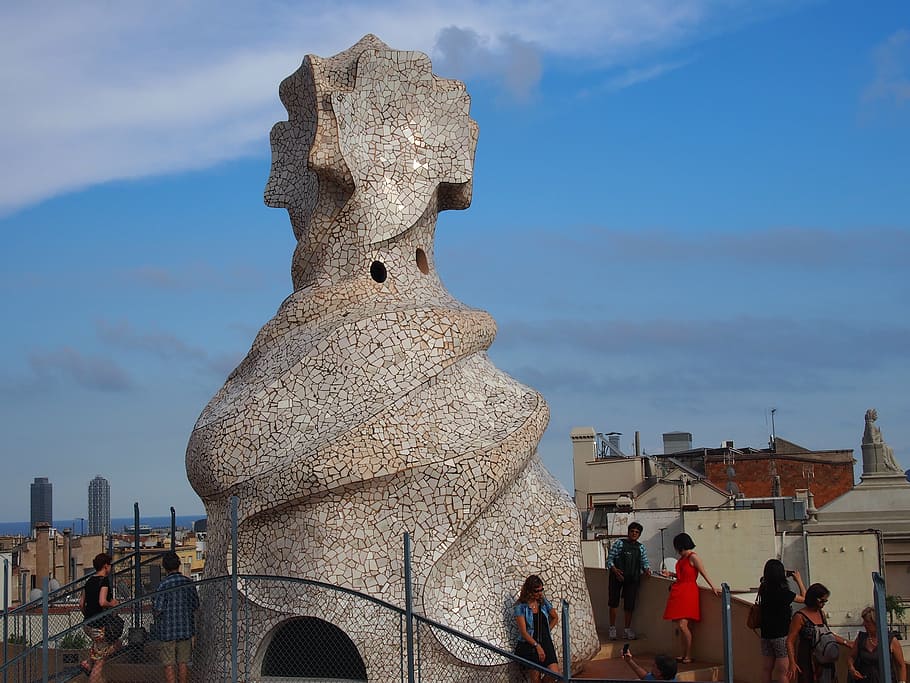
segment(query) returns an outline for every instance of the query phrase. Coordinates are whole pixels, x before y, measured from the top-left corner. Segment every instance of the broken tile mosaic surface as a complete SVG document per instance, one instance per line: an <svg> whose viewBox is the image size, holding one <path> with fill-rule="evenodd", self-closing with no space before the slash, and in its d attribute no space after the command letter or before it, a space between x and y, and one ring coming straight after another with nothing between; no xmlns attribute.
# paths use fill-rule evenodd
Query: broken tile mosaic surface
<svg viewBox="0 0 910 683"><path fill-rule="evenodd" d="M428 56L393 50L371 35L331 59L311 56L279 88L289 118L272 129L273 168L264 194L268 206L287 208L298 244L292 259L293 292L257 336L250 351L199 417L187 448L187 474L208 510L208 575L227 573L230 548L229 497L240 499L239 571L317 580L364 592L403 607L403 533L411 533L416 611L510 651L516 639L511 606L526 575L541 574L549 596L570 601L573 660L591 657L598 647L581 558L577 515L571 498L541 464L536 449L549 415L542 396L498 370L485 355L497 332L491 316L457 302L444 287L433 266L433 238L438 211L468 207L478 131L463 84L433 76ZM401 663L366 654L384 651L384 632L358 624L329 594L314 590L295 592L264 583L247 586L244 597L257 617L247 628L265 640L275 626L294 616L316 615L342 628L364 656L370 681L397 675ZM437 632L435 668L449 680L472 676L489 658L462 643ZM516 668L490 664L485 680L510 680ZM224 654L213 650L202 667L221 668Z"/></svg>

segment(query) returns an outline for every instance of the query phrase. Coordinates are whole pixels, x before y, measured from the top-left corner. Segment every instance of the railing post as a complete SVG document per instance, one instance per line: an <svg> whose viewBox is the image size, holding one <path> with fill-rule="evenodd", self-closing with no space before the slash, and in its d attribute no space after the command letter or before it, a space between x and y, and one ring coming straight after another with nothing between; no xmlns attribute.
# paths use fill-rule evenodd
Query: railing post
<svg viewBox="0 0 910 683"><path fill-rule="evenodd" d="M569 613L569 604L567 600L562 600L562 613L561 617L562 623L563 668L563 679L565 683L569 683L571 679L571 651L570 636Z"/></svg>
<svg viewBox="0 0 910 683"><path fill-rule="evenodd" d="M731 589L727 583L722 583L722 621L724 664L724 679L725 683L733 683L733 669L732 620Z"/></svg>
<svg viewBox="0 0 910 683"><path fill-rule="evenodd" d="M413 609L412 581L411 570L411 553L410 536L408 532L404 533L404 571L405 593L406 646L408 667L408 683L415 683L414 650Z"/></svg>
<svg viewBox="0 0 910 683"><path fill-rule="evenodd" d="M8 653L8 645L9 627L8 623L10 598L9 600L9 561L4 557L3 594L4 598L3 611L3 652L4 670L3 683L8 683L8 679L7 664L9 660Z"/></svg>
<svg viewBox="0 0 910 683"><path fill-rule="evenodd" d="M133 626L138 627L141 622L141 605L138 599L141 595L141 564L140 559L141 555L140 536L140 518L139 503L135 501L134 506L134 584L132 596L135 600L133 612Z"/></svg>
<svg viewBox="0 0 910 683"><path fill-rule="evenodd" d="M48 683L48 669L49 659L48 655L49 639L49 577L45 576L42 582L43 589L42 604L42 679L43 683Z"/></svg>
<svg viewBox="0 0 910 683"><path fill-rule="evenodd" d="M176 518L175 509L172 505L170 508L171 525L170 530L170 548L173 552L176 547Z"/></svg>
<svg viewBox="0 0 910 683"><path fill-rule="evenodd" d="M31 641L27 630L28 626L27 615L27 599L28 593L27 574L22 574L20 582L20 601L22 618L20 635L26 650ZM30 656L25 658L24 666L26 677L29 673Z"/></svg>
<svg viewBox="0 0 910 683"><path fill-rule="evenodd" d="M231 527L231 574L232 578L231 587L231 608L232 612L231 629L231 667L232 683L239 683L238 656L239 643L238 606L238 508L239 500L237 496L231 496L230 501Z"/></svg>
<svg viewBox="0 0 910 683"><path fill-rule="evenodd" d="M884 578L877 572L872 573L874 593L874 606L879 637L878 642L877 654L881 681L891 681L891 666L890 645L891 635L886 613L886 588ZM885 637L881 636L884 632Z"/></svg>

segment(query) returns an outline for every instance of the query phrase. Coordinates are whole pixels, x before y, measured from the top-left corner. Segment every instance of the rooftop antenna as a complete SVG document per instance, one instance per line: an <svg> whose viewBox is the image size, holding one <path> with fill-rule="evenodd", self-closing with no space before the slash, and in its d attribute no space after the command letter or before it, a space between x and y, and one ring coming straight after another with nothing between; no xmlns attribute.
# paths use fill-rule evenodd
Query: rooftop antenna
<svg viewBox="0 0 910 683"><path fill-rule="evenodd" d="M770 412L771 418L771 434L770 447L772 452L776 452L776 435L774 417L777 408L771 408Z"/></svg>

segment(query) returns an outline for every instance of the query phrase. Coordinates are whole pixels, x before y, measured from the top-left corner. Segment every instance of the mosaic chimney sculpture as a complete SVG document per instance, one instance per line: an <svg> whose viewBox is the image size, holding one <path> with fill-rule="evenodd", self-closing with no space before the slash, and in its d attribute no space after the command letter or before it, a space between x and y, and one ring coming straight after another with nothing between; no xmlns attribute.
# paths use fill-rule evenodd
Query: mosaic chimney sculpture
<svg viewBox="0 0 910 683"><path fill-rule="evenodd" d="M308 55L300 68L280 85L280 96L290 117L272 129L273 164L264 199L269 206L287 208L298 244L291 263L294 291L258 334L249 353L198 418L185 457L189 478L208 512L207 576L223 575L230 567L229 497L239 497L239 572L316 580L366 593L399 606L404 606L403 533L411 533L415 611L510 651L515 643L512 604L526 575L541 574L550 597L569 600L573 661L591 657L599 649L581 559L578 518L574 502L542 465L536 449L549 417L543 397L496 369L485 354L497 331L491 315L458 303L445 289L434 267L433 240L438 211L469 207L477 132L463 83L434 76L426 54L394 51L370 34L348 50L328 59ZM400 662L390 654L389 637L398 645L399 624L366 623L329 593L247 581L241 587L263 649L273 629L293 617L316 617L339 627L358 648L370 681L400 678ZM519 680L517 669L440 632L427 632L422 665L443 680Z"/></svg>

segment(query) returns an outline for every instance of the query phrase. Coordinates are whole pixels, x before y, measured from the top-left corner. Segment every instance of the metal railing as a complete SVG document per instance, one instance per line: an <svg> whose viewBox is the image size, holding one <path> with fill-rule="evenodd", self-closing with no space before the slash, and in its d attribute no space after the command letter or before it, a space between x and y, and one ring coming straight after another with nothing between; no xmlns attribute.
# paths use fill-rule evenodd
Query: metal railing
<svg viewBox="0 0 910 683"><path fill-rule="evenodd" d="M410 537L406 533L403 573L405 580L404 606L399 606L362 593L314 580L233 573L151 593L136 590L112 611L124 618L125 630L103 663L105 680L138 682L163 680L163 659L173 648L156 619L155 599L182 590L196 590L202 607L189 667L190 680L211 683L264 683L289 678L313 681L383 681L453 683L481 680L508 682L522 680L524 671L539 671L565 683L582 681L571 674L571 630L569 604L561 600L561 633L552 635L561 647L561 671L556 673L518 657L512 652L415 612L412 589ZM84 624L72 597L73 588L49 593L46 589L41 600L3 613L3 663L0 667L0 683L31 683L80 679L79 663L87 659L90 644L85 627L104 619L109 611ZM732 611L730 586L722 584L721 598L724 682L733 683ZM878 623L886 623L884 579L876 572L872 577ZM879 659L884 681L888 680L891 663L884 648ZM289 617L282 607L290 604L308 616ZM383 647L364 647L363 634L368 634ZM119 574L137 576L134 564L124 564ZM237 570L236 554L231 559L231 568ZM20 633L26 642L13 642Z"/></svg>

